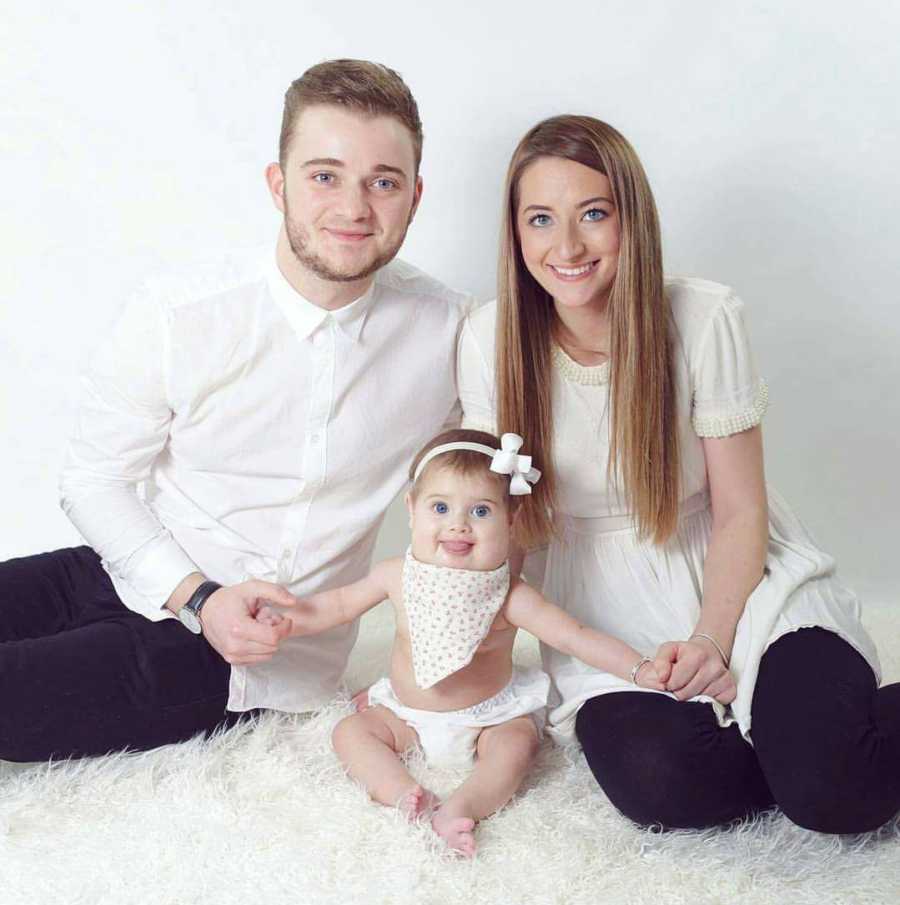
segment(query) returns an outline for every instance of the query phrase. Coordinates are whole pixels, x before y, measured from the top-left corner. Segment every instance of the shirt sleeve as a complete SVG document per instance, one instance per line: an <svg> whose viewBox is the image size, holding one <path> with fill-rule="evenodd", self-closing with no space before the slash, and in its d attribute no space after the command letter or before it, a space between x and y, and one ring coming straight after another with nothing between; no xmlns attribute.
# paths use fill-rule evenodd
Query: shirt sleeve
<svg viewBox="0 0 900 905"><path fill-rule="evenodd" d="M760 423L768 405L768 387L757 372L743 316L743 303L732 295L716 309L706 326L704 335L698 345L697 360L691 368L693 377L692 423L697 436L705 438L721 438L747 430Z"/></svg>
<svg viewBox="0 0 900 905"><path fill-rule="evenodd" d="M138 489L167 442L172 415L166 388L166 329L164 308L151 298L139 296L128 305L109 338L100 349L82 383L82 397L60 481L61 506L80 533L103 560L111 574L131 586L145 605L131 607L153 620L167 618L168 612L161 609L181 580L198 568L139 497Z"/></svg>
<svg viewBox="0 0 900 905"><path fill-rule="evenodd" d="M462 427L496 434L493 369L480 346L471 322L471 316L464 321L458 345L457 375L458 393L462 409Z"/></svg>

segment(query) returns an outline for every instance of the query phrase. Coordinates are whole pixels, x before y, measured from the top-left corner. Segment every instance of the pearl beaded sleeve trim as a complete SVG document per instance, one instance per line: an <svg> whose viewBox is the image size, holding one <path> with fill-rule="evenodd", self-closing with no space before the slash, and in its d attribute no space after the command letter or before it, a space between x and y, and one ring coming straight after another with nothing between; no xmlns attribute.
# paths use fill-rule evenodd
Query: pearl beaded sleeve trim
<svg viewBox="0 0 900 905"><path fill-rule="evenodd" d="M706 416L692 415L692 422L695 432L699 437L708 438L720 438L746 431L759 424L768 406L769 396L768 387L764 379L760 379L755 400L749 408L736 414L725 416Z"/></svg>

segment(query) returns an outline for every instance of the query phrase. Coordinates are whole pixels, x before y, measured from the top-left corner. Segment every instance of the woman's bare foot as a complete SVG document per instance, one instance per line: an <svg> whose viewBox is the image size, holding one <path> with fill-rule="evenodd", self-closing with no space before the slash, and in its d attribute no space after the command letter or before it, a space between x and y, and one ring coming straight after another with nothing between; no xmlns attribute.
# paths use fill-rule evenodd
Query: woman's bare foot
<svg viewBox="0 0 900 905"><path fill-rule="evenodd" d="M398 806L402 813L412 822L439 805L439 800L433 793L418 784L400 798Z"/></svg>
<svg viewBox="0 0 900 905"><path fill-rule="evenodd" d="M431 823L433 829L449 846L463 855L470 858L474 856L476 849L473 831L476 822L470 817L453 816L445 813L440 807L433 816Z"/></svg>

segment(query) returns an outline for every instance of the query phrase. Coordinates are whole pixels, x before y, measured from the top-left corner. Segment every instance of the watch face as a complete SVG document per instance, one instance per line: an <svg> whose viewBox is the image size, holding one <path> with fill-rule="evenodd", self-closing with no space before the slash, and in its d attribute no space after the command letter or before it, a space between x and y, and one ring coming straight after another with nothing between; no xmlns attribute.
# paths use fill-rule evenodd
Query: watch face
<svg viewBox="0 0 900 905"><path fill-rule="evenodd" d="M196 634L201 634L201 624L199 619L195 613L190 610L184 605L178 612L178 616L181 622L192 632Z"/></svg>

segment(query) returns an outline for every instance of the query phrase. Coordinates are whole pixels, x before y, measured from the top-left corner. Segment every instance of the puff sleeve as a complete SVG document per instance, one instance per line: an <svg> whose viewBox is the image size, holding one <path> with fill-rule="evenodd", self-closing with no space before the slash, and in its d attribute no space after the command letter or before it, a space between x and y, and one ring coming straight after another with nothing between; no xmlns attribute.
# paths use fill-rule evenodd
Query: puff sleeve
<svg viewBox="0 0 900 905"><path fill-rule="evenodd" d="M700 438L721 438L747 430L760 423L768 405L768 389L764 380L758 375L752 353L743 314L744 304L733 295L721 302L712 313L696 348L696 360L691 363L693 389L691 418L694 430Z"/></svg>
<svg viewBox="0 0 900 905"><path fill-rule="evenodd" d="M458 351L457 371L458 393L463 410L462 427L496 433L495 403L494 398L493 348L485 349L479 337L480 330L473 324L473 314L469 315L464 323L460 336ZM480 322L478 327L493 329L493 322L484 320L486 312L482 309L474 314Z"/></svg>

